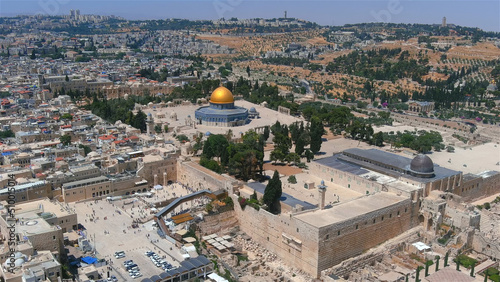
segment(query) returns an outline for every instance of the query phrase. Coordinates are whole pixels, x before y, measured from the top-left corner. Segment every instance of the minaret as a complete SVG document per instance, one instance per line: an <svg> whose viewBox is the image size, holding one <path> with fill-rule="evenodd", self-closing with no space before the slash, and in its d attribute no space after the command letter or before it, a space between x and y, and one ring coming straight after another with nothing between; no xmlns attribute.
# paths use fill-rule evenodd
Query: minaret
<svg viewBox="0 0 500 282"><path fill-rule="evenodd" d="M441 28L442 26L443 28L447 26L446 21L446 17L443 17L442 22Z"/></svg>
<svg viewBox="0 0 500 282"><path fill-rule="evenodd" d="M325 206L325 198L326 190L327 186L325 184L323 179L318 187L319 197L319 206L320 210L323 210Z"/></svg>
<svg viewBox="0 0 500 282"><path fill-rule="evenodd" d="M146 124L147 134L149 135L153 133L154 129L154 121L152 116L151 113L148 113L147 118Z"/></svg>

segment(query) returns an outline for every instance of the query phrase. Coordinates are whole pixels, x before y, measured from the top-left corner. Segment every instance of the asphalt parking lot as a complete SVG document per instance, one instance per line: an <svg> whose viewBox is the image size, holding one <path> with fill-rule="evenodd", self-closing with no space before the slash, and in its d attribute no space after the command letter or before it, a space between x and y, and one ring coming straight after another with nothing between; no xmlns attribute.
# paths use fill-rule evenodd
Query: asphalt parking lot
<svg viewBox="0 0 500 282"><path fill-rule="evenodd" d="M183 259L179 249L178 249L166 239L161 239L152 225L152 221L140 225L136 228L132 228L133 219L147 215L145 211L145 206L142 202L138 201L128 205L124 205L120 202L109 202L106 200L99 201L90 201L82 203L70 204L77 210L78 216L78 221L83 225L86 230L86 234L90 241L91 245L95 245L98 258L106 259L113 270L111 271L111 275L116 275L120 281L129 281L132 279L123 265L124 261L132 259L139 267L140 271L143 275L140 279L165 272L160 268L156 267L144 253L149 250L154 251L168 262L174 266L178 266L180 261ZM126 256L120 259L116 259L113 254L118 251L125 251ZM130 198L126 200L130 203Z"/></svg>

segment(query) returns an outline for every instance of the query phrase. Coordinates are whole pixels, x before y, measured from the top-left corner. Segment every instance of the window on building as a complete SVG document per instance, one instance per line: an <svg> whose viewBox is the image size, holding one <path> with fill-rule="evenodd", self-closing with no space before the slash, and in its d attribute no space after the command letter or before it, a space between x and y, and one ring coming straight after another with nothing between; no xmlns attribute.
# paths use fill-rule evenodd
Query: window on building
<svg viewBox="0 0 500 282"><path fill-rule="evenodd" d="M358 225L356 225L356 230L358 230Z"/></svg>
<svg viewBox="0 0 500 282"><path fill-rule="evenodd" d="M340 229L337 233L337 235L340 235Z"/></svg>

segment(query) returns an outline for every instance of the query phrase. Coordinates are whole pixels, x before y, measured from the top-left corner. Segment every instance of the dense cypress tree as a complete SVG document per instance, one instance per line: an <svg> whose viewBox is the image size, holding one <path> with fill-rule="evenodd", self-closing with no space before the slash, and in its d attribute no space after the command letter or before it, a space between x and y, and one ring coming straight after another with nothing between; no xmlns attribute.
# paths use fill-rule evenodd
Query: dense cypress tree
<svg viewBox="0 0 500 282"><path fill-rule="evenodd" d="M310 131L311 138L310 145L310 150L315 154L319 152L321 148L322 142L322 135L324 134L324 130L322 122L319 118L315 117L314 116L311 120Z"/></svg>
<svg viewBox="0 0 500 282"><path fill-rule="evenodd" d="M269 211L273 213L277 213L279 210L279 200L282 194L282 184L277 170L276 169L273 175L273 176L269 181L265 189L264 195L263 198L264 203L269 207Z"/></svg>

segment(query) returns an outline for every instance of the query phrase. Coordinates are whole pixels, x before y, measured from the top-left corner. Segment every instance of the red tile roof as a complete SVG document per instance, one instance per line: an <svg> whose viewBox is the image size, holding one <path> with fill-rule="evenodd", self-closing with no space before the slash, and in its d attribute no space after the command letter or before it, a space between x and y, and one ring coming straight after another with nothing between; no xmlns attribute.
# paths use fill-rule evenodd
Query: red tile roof
<svg viewBox="0 0 500 282"><path fill-rule="evenodd" d="M102 140L112 140L116 139L116 137L112 135L102 135L104 136L100 136L99 139Z"/></svg>

